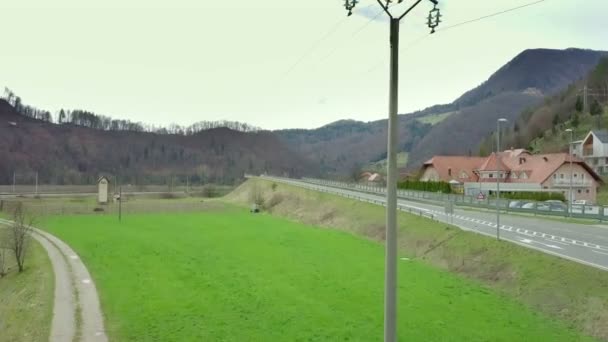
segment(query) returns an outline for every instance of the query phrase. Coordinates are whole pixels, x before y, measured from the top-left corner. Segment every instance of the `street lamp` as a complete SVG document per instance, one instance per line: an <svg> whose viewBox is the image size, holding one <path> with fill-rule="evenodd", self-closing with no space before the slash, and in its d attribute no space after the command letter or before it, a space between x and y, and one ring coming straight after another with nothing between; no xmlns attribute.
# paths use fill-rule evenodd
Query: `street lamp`
<svg viewBox="0 0 608 342"><path fill-rule="evenodd" d="M500 155L499 157L500 149L500 136L501 130L500 132L501 123L506 123L508 119L502 118L497 119L497 146L496 156L497 166L498 172L497 170L496 187L497 192L496 199L496 211L497 217L496 222L497 226L496 231L497 240L500 240L500 210L499 206L500 198L500 180L501 176Z"/></svg>
<svg viewBox="0 0 608 342"><path fill-rule="evenodd" d="M572 162L573 156L573 135L574 131L570 128L565 130L565 132L569 132L570 134L569 151L570 166L570 176L569 197L569 217L572 218L572 213L573 191L573 166Z"/></svg>
<svg viewBox="0 0 608 342"><path fill-rule="evenodd" d="M386 236L385 275L384 342L393 342L397 341L397 324L396 320L397 308L397 190L397 166L398 102L399 32L400 21L423 0L412 0L412 4L402 13L396 14L391 9L394 4L401 4L405 0L376 0L390 19L390 84L387 154L388 163L387 168ZM441 15L438 7L438 0L427 0L434 5L427 19L427 24L433 34L441 21ZM350 16L360 0L344 0L344 6Z"/></svg>

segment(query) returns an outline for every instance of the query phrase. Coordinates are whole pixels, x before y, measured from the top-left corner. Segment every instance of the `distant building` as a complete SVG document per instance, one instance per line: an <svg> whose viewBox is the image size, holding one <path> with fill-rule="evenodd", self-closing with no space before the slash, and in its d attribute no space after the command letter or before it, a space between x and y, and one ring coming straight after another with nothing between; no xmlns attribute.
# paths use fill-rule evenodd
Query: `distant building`
<svg viewBox="0 0 608 342"><path fill-rule="evenodd" d="M454 185L461 185L467 195L487 194L495 192L497 179L500 183L500 192L560 192L569 199L570 179L570 156L566 153L544 154L533 155L522 149L512 149L497 154L493 153L488 157L442 156L436 156L424 163L421 177L421 181L444 181ZM572 173L573 199L595 202L598 188L602 181L598 174L581 159L574 157L572 161Z"/></svg>
<svg viewBox="0 0 608 342"><path fill-rule="evenodd" d="M108 202L108 195L109 181L105 176L101 176L98 180L98 203L103 204L109 203Z"/></svg>
<svg viewBox="0 0 608 342"><path fill-rule="evenodd" d="M381 174L373 172L363 172L360 176L360 181L363 182L374 183L378 183L383 181L383 178Z"/></svg>
<svg viewBox="0 0 608 342"><path fill-rule="evenodd" d="M608 174L608 131L604 130L600 130L598 131L590 131L584 139L573 142L573 154L582 159L599 174Z"/></svg>

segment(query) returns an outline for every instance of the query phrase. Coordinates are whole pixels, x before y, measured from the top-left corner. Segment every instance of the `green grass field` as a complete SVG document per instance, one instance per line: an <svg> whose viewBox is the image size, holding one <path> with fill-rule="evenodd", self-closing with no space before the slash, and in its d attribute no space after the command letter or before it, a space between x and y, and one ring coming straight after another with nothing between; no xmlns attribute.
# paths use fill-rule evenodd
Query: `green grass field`
<svg viewBox="0 0 608 342"><path fill-rule="evenodd" d="M38 242L32 240L28 256L26 260L25 269L21 274L17 272L15 259L8 254L7 266L12 269L4 278L0 278L0 341L10 341L47 342L49 336L52 316L54 281L54 277L51 264L46 252ZM6 228L0 227L0 233Z"/></svg>
<svg viewBox="0 0 608 342"><path fill-rule="evenodd" d="M445 113L444 113L428 115L418 119L419 122L434 125L441 122L451 115L457 112L447 112Z"/></svg>
<svg viewBox="0 0 608 342"><path fill-rule="evenodd" d="M111 341L378 341L382 339L383 267L383 245L339 230L322 229L264 214L252 215L244 209L229 206L223 209L197 214L129 215L119 224L114 216L60 216L48 218L43 225L50 231L69 243L80 255L97 283ZM554 322L474 282L438 269L420 261L401 260L399 274L399 334L402 341L573 341L588 340L558 322Z"/></svg>
<svg viewBox="0 0 608 342"><path fill-rule="evenodd" d="M387 166L387 159L383 159L378 161L369 163L365 165L362 169L366 171L371 171L376 172L382 174L386 174ZM397 155L397 167L402 168L406 167L409 155L408 152L399 152Z"/></svg>

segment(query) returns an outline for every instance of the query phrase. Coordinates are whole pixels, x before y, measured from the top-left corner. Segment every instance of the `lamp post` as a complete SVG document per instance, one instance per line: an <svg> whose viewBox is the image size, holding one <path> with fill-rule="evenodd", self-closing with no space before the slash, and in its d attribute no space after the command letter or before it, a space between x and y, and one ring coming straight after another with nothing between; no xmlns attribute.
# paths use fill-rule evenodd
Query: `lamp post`
<svg viewBox="0 0 608 342"><path fill-rule="evenodd" d="M573 155L572 151L573 147L573 133L574 133L572 129L566 129L565 132L569 132L570 134L569 149L569 156L570 162L569 160L570 174L569 196L569 201L568 205L569 209L569 217L572 218L572 213L573 191L573 162L572 164Z"/></svg>
<svg viewBox="0 0 608 342"><path fill-rule="evenodd" d="M412 0L412 4L404 12L397 14L391 8L394 3L400 4L405 0L376 0L390 19L390 84L387 154L387 172L386 231L385 268L384 342L395 342L397 338L396 318L397 310L397 190L397 162L398 92L399 40L399 31L400 21L423 0ZM427 18L427 24L433 34L441 21L441 15L438 7L438 0L428 0L434 5ZM353 10L360 0L344 0L344 4L349 16L353 14Z"/></svg>
<svg viewBox="0 0 608 342"><path fill-rule="evenodd" d="M497 170L498 168L497 175L496 188L497 192L496 199L496 211L497 217L496 222L497 226L496 231L497 240L500 240L500 209L499 205L500 199L500 184L501 174L500 155L499 157L500 149L500 136L501 130L500 132L501 123L506 123L508 119L502 118L497 119L497 149L496 154Z"/></svg>

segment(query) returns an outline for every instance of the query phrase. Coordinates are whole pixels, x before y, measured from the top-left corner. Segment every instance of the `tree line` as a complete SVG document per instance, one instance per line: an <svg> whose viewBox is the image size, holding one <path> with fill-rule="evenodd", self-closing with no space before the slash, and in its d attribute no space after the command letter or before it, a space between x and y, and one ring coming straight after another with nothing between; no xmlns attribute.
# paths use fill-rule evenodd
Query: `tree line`
<svg viewBox="0 0 608 342"><path fill-rule="evenodd" d="M128 120L114 119L110 117L81 109L71 110L61 109L57 112L55 120L50 111L42 110L32 106L24 104L21 98L10 89L5 87L3 96L1 98L7 101L14 109L18 114L35 119L50 123L55 123L60 125L69 124L106 131L120 131L145 132L169 135L193 135L202 131L219 128L226 128L237 131L244 132L257 132L261 130L260 128L244 123L236 121L220 120L214 121L200 121L188 126L184 126L172 124L167 127L161 127Z"/></svg>

